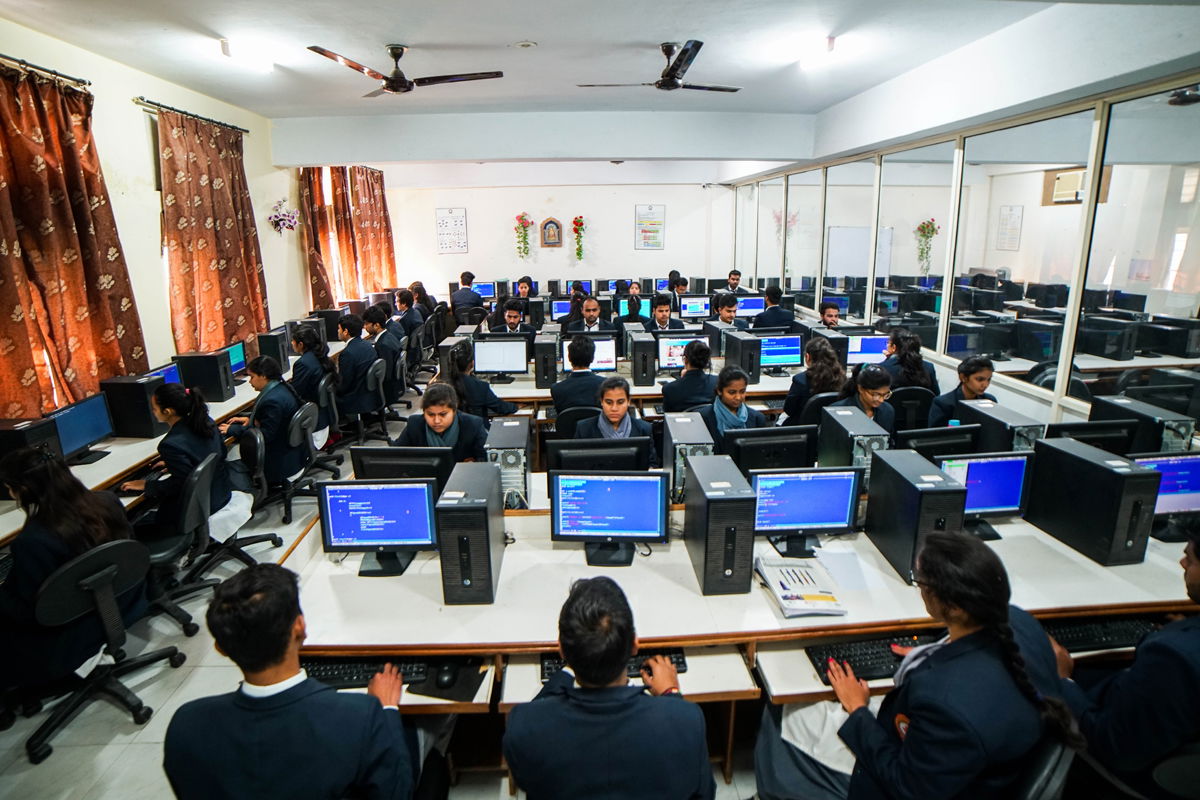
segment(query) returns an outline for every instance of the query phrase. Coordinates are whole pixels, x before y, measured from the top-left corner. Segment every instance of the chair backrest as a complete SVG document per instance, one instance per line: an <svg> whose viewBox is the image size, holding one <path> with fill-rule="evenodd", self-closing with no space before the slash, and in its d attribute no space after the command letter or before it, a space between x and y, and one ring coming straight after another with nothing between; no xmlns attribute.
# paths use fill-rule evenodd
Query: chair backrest
<svg viewBox="0 0 1200 800"><path fill-rule="evenodd" d="M813 395L809 398L801 412L798 424L803 425L810 425L819 424L821 412L824 407L836 401L840 394L836 392L825 392Z"/></svg>
<svg viewBox="0 0 1200 800"><path fill-rule="evenodd" d="M698 412L713 404L710 402L705 402L685 409L685 413L692 412Z"/></svg>
<svg viewBox="0 0 1200 800"><path fill-rule="evenodd" d="M488 318L489 314L488 309L481 307L471 307L466 310L466 324L471 325L476 325L482 323Z"/></svg>
<svg viewBox="0 0 1200 800"><path fill-rule="evenodd" d="M191 554L193 558L203 552L208 542L208 523L211 512L211 487L218 464L218 459L226 457L224 451L208 455L189 475L185 481L181 496L181 504L182 508L177 533L181 535L192 535Z"/></svg>
<svg viewBox="0 0 1200 800"><path fill-rule="evenodd" d="M932 391L924 387L912 386L905 386L894 390L887 402L895 409L896 415L895 427L897 431L901 431L927 427L930 409L935 396Z"/></svg>
<svg viewBox="0 0 1200 800"><path fill-rule="evenodd" d="M368 369L366 382L367 390L375 397L377 404L377 409L386 405L386 399L384 395L384 382L386 378L387 371L386 362L382 359L376 359Z"/></svg>
<svg viewBox="0 0 1200 800"><path fill-rule="evenodd" d="M460 306L453 309L453 315L456 323L460 325L470 324L469 321L469 313L473 307Z"/></svg>
<svg viewBox="0 0 1200 800"><path fill-rule="evenodd" d="M582 420L598 416L601 412L601 408L589 406L567 408L555 417L555 427L558 439L569 439L574 438L577 425Z"/></svg>
<svg viewBox="0 0 1200 800"><path fill-rule="evenodd" d="M268 487L265 475L265 439L260 429L251 426L244 429L240 435L238 444L240 460L249 474L251 480L252 494L256 505L266 496Z"/></svg>
<svg viewBox="0 0 1200 800"><path fill-rule="evenodd" d="M1058 738L1044 735L1026 760L1026 768L1014 786L1011 796L1014 800L1056 800L1061 795L1070 765L1074 757L1074 751L1063 744Z"/></svg>
<svg viewBox="0 0 1200 800"><path fill-rule="evenodd" d="M1152 776L1157 786L1175 796L1192 800L1200 797L1200 742L1193 742L1178 749L1154 766Z"/></svg>
<svg viewBox="0 0 1200 800"><path fill-rule="evenodd" d="M332 372L322 377L318 385L318 407L328 410L329 428L330 434L340 433L340 428L338 424L339 416L335 377Z"/></svg>
<svg viewBox="0 0 1200 800"><path fill-rule="evenodd" d="M318 413L317 406L310 402L304 402L293 415L288 424L288 442L291 447L303 446L310 451L315 450L312 438L316 428Z"/></svg>
<svg viewBox="0 0 1200 800"><path fill-rule="evenodd" d="M1115 389L1117 394L1121 394L1129 387L1135 385L1139 385L1145 382L1146 371L1142 369L1128 369L1121 372L1115 384Z"/></svg>

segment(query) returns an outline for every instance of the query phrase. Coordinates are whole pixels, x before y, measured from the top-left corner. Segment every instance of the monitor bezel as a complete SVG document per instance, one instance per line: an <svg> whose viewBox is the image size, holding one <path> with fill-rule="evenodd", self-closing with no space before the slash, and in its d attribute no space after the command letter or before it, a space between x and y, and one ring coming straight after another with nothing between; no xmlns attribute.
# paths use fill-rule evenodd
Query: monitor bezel
<svg viewBox="0 0 1200 800"><path fill-rule="evenodd" d="M481 281L477 280L472 282L471 289L485 299L496 299L496 287L497 281ZM479 289L480 286L491 286L491 292L486 294Z"/></svg>
<svg viewBox="0 0 1200 800"><path fill-rule="evenodd" d="M75 457L89 450L91 446L111 438L115 435L114 424L111 409L108 404L107 395L102 391L76 402L59 407L44 414L43 418L55 420L56 436L58 429L57 418L87 403L99 402L103 404L107 420L108 433L83 445L72 451L68 451L63 447L63 460L69 462ZM63 445L60 437L60 447Z"/></svg>
<svg viewBox="0 0 1200 800"><path fill-rule="evenodd" d="M887 358L886 352L872 353L867 354L873 360L856 361L852 359L857 354L851 351L848 344L846 350L846 364L849 366L860 363L865 364L876 364ZM848 335L848 339L869 339L878 340L882 339L884 342L884 351L886 351L887 345L890 340L890 335L886 334L872 333L873 334L852 335Z"/></svg>
<svg viewBox="0 0 1200 800"><path fill-rule="evenodd" d="M866 466L825 467L754 470L750 471L749 480L755 495L755 505L753 516L755 526L754 535L758 537L767 537L771 538L801 535L835 535L853 532L859 528L859 508L866 471ZM849 525L828 526L763 530L757 527L758 514L757 509L759 499L757 481L760 476L810 474L834 474L847 472L855 474L855 478L852 501L850 505L850 518Z"/></svg>
<svg viewBox="0 0 1200 800"><path fill-rule="evenodd" d="M988 511L968 511L964 504L964 520L1023 517L1028 507L1033 470L1034 450L1013 450L1011 451L996 451L985 453L971 453L936 456L931 461L940 471L945 461L957 459L976 460L999 459L1018 457L1025 457L1025 468L1022 480L1020 504L1016 510L1003 509Z"/></svg>
<svg viewBox="0 0 1200 800"><path fill-rule="evenodd" d="M664 471L614 471L610 470L584 471L550 470L547 474L547 490L550 506L551 528L551 542L592 543L666 543L669 539L670 475ZM662 535L651 538L644 537L610 536L587 534L564 534L560 532L556 486L558 480L563 477L599 478L610 477L626 477L644 480L654 479L659 482L662 500L658 516L658 527ZM639 508L638 512L646 512L646 509Z"/></svg>
<svg viewBox="0 0 1200 800"><path fill-rule="evenodd" d="M415 478L411 479L379 480L353 480L321 481L316 484L318 495L318 516L321 522L323 553L396 553L438 550L438 528L435 513L437 498L436 478ZM360 545L331 545L330 538L328 504L328 491L329 487L348 486L362 487L370 485L425 485L427 489L426 496L429 503L429 516L431 532L431 541L414 544Z"/></svg>
<svg viewBox="0 0 1200 800"><path fill-rule="evenodd" d="M395 461L403 461L409 458L413 462L425 461L432 464L436 469L437 475L432 479L436 481L435 490L439 495L447 483L456 463L453 448L447 447L439 447L393 446L385 447L351 446L350 451L352 469L356 480L385 481L402 481L411 479L400 477L387 477L379 478L360 476L360 470L365 472L362 458L367 455L376 456L386 452Z"/></svg>
<svg viewBox="0 0 1200 800"><path fill-rule="evenodd" d="M473 372L480 375L519 374L529 374L529 354L534 334L520 333L498 333L485 336L481 335L477 338L472 340L472 360L474 365ZM476 350L481 344L486 345L493 343L505 343L508 342L519 342L523 344L525 355L521 368L497 370L479 368Z"/></svg>
<svg viewBox="0 0 1200 800"><path fill-rule="evenodd" d="M1151 453L1131 454L1125 457L1139 466L1147 466L1139 462L1143 460L1161 460L1167 458L1173 458L1194 456L1200 461L1200 450L1178 450L1176 451L1166 451ZM1194 511L1181 510L1158 513L1157 508L1157 492L1154 518L1159 519L1167 519L1173 517L1200 517L1200 508Z"/></svg>
<svg viewBox="0 0 1200 800"><path fill-rule="evenodd" d="M750 294L746 295L736 295L738 303L735 313L735 318L743 318L741 317L753 318L767 309L765 296L760 294ZM747 299L761 300L763 308L748 307L744 304Z"/></svg>
<svg viewBox="0 0 1200 800"><path fill-rule="evenodd" d="M707 319L711 318L712 314L712 297L706 294L684 294L679 296L680 308L678 312L678 318L682 320ZM684 314L684 304L689 301L702 301L707 305L703 314Z"/></svg>
<svg viewBox="0 0 1200 800"><path fill-rule="evenodd" d="M907 441L910 434L927 434L931 439L956 433L973 432L975 445L977 448L983 432L983 426L980 422L963 425L949 425L937 427L915 428L902 431L897 431L894 437L895 443L895 449L911 449L926 458L930 459ZM904 444L900 444L903 438Z"/></svg>
<svg viewBox="0 0 1200 800"><path fill-rule="evenodd" d="M594 340L607 340L612 342L613 352L613 367L603 367L597 366L595 356L589 368L591 372L613 372L619 369L620 358L616 342L616 335L614 331L593 332L581 331L575 331L568 333L564 333L559 343L559 350L558 355L565 372L573 369L569 359L567 349L572 338L577 335L587 336Z"/></svg>
<svg viewBox="0 0 1200 800"><path fill-rule="evenodd" d="M578 439L550 439L545 442L545 450L547 471L575 472L561 468L561 450L618 450L628 447L633 447L645 450L645 458L648 471L652 437L631 436L623 439L584 438Z"/></svg>
<svg viewBox="0 0 1200 800"><path fill-rule="evenodd" d="M683 369L684 365L681 361L679 365L668 365L663 363L662 355L663 339L700 340L711 347L711 337L702 333L694 331L677 330L671 331L654 332L663 334L656 337L655 363L659 371ZM671 332L680 335L671 336Z"/></svg>
<svg viewBox="0 0 1200 800"><path fill-rule="evenodd" d="M172 361L162 365L148 370L142 373L140 377L162 377L165 384L173 381L167 381L166 376L161 374L164 370L174 368L178 380L172 382L182 384L182 379L177 362Z"/></svg>
<svg viewBox="0 0 1200 800"><path fill-rule="evenodd" d="M752 472L762 472L776 470L796 470L812 468L816 463L819 454L818 439L819 424L806 425L772 426L760 428L731 429L724 433L721 440L722 452L728 455L743 474L748 476ZM781 439L794 438L801 435L806 438L805 460L811 462L803 467L762 468L754 470L744 468L740 463L739 459L734 457L734 445L736 444L740 456L741 442L777 437Z"/></svg>
<svg viewBox="0 0 1200 800"><path fill-rule="evenodd" d="M797 333L785 333L787 334L765 335L759 335L760 340L783 338L795 338L799 340L798 357L795 361L791 361L783 363L772 362L768 363L765 354L765 343L761 348L759 362L761 367L796 367L803 366L805 362L804 357L805 356L804 347L805 343L803 334Z"/></svg>
<svg viewBox="0 0 1200 800"><path fill-rule="evenodd" d="M1127 452L1119 453L1106 449L1082 438L1063 434L1073 429L1080 429L1089 426L1094 430L1118 430L1122 428L1128 429L1128 444L1126 450L1132 446L1137 436L1137 429L1141 423L1135 419L1105 419L1101 420L1067 421L1047 424L1042 438L1050 439L1061 438L1072 438L1102 450L1124 458L1128 458Z"/></svg>
<svg viewBox="0 0 1200 800"><path fill-rule="evenodd" d="M230 354L231 374L235 376L245 374L248 370L250 360L246 357L245 346L245 342L234 342L221 349ZM232 370L232 357L231 350L238 346L242 346L242 357L243 365L241 369L237 370ZM287 365L281 365L286 369Z"/></svg>

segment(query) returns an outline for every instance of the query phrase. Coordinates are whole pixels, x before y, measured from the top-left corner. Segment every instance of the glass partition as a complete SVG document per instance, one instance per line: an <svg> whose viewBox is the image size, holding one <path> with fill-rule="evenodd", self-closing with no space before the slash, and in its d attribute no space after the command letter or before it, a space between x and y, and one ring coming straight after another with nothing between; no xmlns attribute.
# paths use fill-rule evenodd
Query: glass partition
<svg viewBox="0 0 1200 800"><path fill-rule="evenodd" d="M768 278L779 278L781 274L782 258L784 199L784 179L780 177L758 183L758 229L756 262L757 268L753 274L754 282L750 281L751 275L743 275L743 282L757 290L759 286L759 279L764 281Z"/></svg>
<svg viewBox="0 0 1200 800"><path fill-rule="evenodd" d="M787 179L787 219L780 222L784 227L785 249L785 263L784 274L788 290L796 295L798 305L815 310L816 284L820 270L821 256L821 205L822 199L821 170L812 170L807 172L789 175Z"/></svg>
<svg viewBox="0 0 1200 800"><path fill-rule="evenodd" d="M753 275L756 263L757 237L757 184L751 183L737 187L735 198L735 266L746 275Z"/></svg>
<svg viewBox="0 0 1200 800"><path fill-rule="evenodd" d="M824 267L822 275L822 299L837 302L841 308L841 315L853 322L861 322L865 316L866 291L871 269L871 228L875 215L873 200L875 165L873 158L829 167L827 171L826 187Z"/></svg>

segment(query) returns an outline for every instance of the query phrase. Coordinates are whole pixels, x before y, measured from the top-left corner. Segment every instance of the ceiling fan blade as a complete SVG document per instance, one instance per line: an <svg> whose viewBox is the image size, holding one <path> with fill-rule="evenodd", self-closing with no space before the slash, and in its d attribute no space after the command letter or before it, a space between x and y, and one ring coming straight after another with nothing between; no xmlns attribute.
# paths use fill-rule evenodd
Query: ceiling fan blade
<svg viewBox="0 0 1200 800"><path fill-rule="evenodd" d="M413 84L417 86L424 86L438 84L490 79L503 78L503 72L499 71L493 71L491 72L467 73L436 76L431 76L413 79Z"/></svg>
<svg viewBox="0 0 1200 800"><path fill-rule="evenodd" d="M369 77L379 80L386 80L386 76L379 72L349 59L341 55L322 47L314 45L308 47L309 50L346 66Z"/></svg>
<svg viewBox="0 0 1200 800"><path fill-rule="evenodd" d="M703 45L703 41L693 40L688 40L681 49L672 63L668 65L661 75L662 79L668 81L682 78L698 54Z"/></svg>
<svg viewBox="0 0 1200 800"><path fill-rule="evenodd" d="M654 86L654 83L629 83L615 84L578 84L577 88L604 88L627 87L631 87Z"/></svg>
<svg viewBox="0 0 1200 800"><path fill-rule="evenodd" d="M387 91L385 87L381 87L362 96L365 98L371 98L379 96L386 93Z"/></svg>
<svg viewBox="0 0 1200 800"><path fill-rule="evenodd" d="M726 86L720 85L701 85L684 83L680 88L685 89L724 92L736 92L740 91L741 87Z"/></svg>

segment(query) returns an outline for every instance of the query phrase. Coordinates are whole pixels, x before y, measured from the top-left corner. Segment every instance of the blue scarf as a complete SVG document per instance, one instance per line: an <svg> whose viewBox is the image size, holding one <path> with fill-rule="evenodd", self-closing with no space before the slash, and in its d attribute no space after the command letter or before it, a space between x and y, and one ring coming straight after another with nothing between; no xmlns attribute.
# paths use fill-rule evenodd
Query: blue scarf
<svg viewBox="0 0 1200 800"><path fill-rule="evenodd" d="M443 433L439 434L426 424L426 437L428 446L435 447L448 447L453 448L458 443L460 431L459 420L456 412L454 420L449 428Z"/></svg>
<svg viewBox="0 0 1200 800"><path fill-rule="evenodd" d="M613 427L602 412L598 419L598 427L600 432L601 438L608 439L625 439L630 437L632 426L630 414L627 412L623 417L621 421L615 429Z"/></svg>
<svg viewBox="0 0 1200 800"><path fill-rule="evenodd" d="M732 413L719 397L713 400L713 407L718 430L722 436L728 429L746 429L748 418L748 407L744 402L739 408L737 414Z"/></svg>

